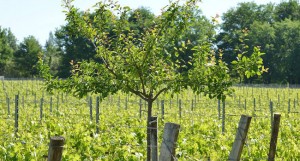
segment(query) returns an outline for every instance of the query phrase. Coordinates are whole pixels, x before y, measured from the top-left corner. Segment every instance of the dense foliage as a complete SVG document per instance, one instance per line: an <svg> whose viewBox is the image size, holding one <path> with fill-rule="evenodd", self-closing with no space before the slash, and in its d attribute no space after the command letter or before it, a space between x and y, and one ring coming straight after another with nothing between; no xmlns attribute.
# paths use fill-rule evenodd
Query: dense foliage
<svg viewBox="0 0 300 161"><path fill-rule="evenodd" d="M251 50L253 46L260 46L261 50L266 53L263 57L265 66L269 68L269 72L256 79L250 79L247 81L252 81L268 83L287 83L285 82L296 84L300 81L298 70L299 64L299 44L300 36L299 38L300 16L300 6L297 0L291 0L287 1L283 1L279 4L276 5L271 3L263 5L258 5L253 2L241 3L235 8L228 10L222 17L223 22L220 26L220 32L217 37L216 43L218 47L224 51L224 58L227 63L237 58L241 48L241 45L245 44L250 48L247 50ZM240 37L246 37L241 41ZM245 36L245 31L247 31L247 35Z"/></svg>

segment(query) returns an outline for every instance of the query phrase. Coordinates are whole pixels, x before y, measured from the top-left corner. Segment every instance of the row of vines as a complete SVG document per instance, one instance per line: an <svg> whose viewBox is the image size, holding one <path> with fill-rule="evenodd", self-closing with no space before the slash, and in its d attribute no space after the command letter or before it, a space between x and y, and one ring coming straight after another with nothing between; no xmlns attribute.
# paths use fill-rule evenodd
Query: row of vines
<svg viewBox="0 0 300 161"><path fill-rule="evenodd" d="M97 125L95 117L95 111L96 95L92 95L85 98L79 99L62 92L55 92L51 95L43 90L43 82L36 80L3 80L0 89L0 138L0 158L4 160L46 160L49 141L50 136L63 136L66 140L63 153L63 160L76 161L85 160L89 161L104 160L145 160L146 156L146 103L135 96L119 93L108 97L100 102L100 118ZM159 117L159 144L163 131L164 123L171 122L180 124L181 128L177 145L176 156L179 160L222 160L227 159L231 149L240 115L245 114L253 117L250 126L244 150L242 156L243 160L266 160L269 148L271 131L271 114L269 106L271 100L273 104L273 112L281 113L281 121L277 149L276 158L280 159L289 160L300 158L299 142L300 138L300 120L299 116L300 108L298 97L299 89L295 88L266 88L258 86L246 87L235 87L235 93L225 101L225 125L222 133L222 121L218 107L218 100L210 99L202 95L196 95L189 90L176 94L172 97L168 94L161 95L154 105L154 113ZM15 129L15 95L19 95L18 105L19 109L18 130ZM164 111L162 111L162 99L164 104Z"/></svg>

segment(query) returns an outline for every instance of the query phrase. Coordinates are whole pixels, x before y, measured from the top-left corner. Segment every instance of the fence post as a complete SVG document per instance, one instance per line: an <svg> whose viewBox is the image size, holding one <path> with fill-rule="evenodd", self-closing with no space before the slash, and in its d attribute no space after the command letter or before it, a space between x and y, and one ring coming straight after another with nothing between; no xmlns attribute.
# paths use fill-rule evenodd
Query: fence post
<svg viewBox="0 0 300 161"><path fill-rule="evenodd" d="M219 120L221 117L221 113L220 100L218 98L218 116Z"/></svg>
<svg viewBox="0 0 300 161"><path fill-rule="evenodd" d="M288 113L290 113L290 98L288 101Z"/></svg>
<svg viewBox="0 0 300 161"><path fill-rule="evenodd" d="M34 98L35 107L36 109L37 105L36 93L34 93Z"/></svg>
<svg viewBox="0 0 300 161"><path fill-rule="evenodd" d="M247 107L247 100L245 98L244 103L244 108L246 111Z"/></svg>
<svg viewBox="0 0 300 161"><path fill-rule="evenodd" d="M270 108L271 122L271 128L273 124L273 103L274 102L270 101Z"/></svg>
<svg viewBox="0 0 300 161"><path fill-rule="evenodd" d="M61 95L61 102L64 103L64 95L63 97L64 92L62 92Z"/></svg>
<svg viewBox="0 0 300 161"><path fill-rule="evenodd" d="M279 114L274 114L274 120L272 128L272 132L271 136L270 147L268 157L268 161L273 161L275 160L276 148L277 141L279 130L280 123L280 119L281 115Z"/></svg>
<svg viewBox="0 0 300 161"><path fill-rule="evenodd" d="M182 114L182 103L180 98L179 100L179 118L181 118Z"/></svg>
<svg viewBox="0 0 300 161"><path fill-rule="evenodd" d="M89 102L90 116L90 120L92 121L93 120L93 116L91 115L93 115L92 108L92 97L90 96Z"/></svg>
<svg viewBox="0 0 300 161"><path fill-rule="evenodd" d="M161 100L161 116L163 121L164 119L164 112L165 114L164 107L164 100Z"/></svg>
<svg viewBox="0 0 300 161"><path fill-rule="evenodd" d="M158 122L157 117L151 117L151 120L149 124L150 124L150 139L151 151L151 155L152 161L158 161L158 140L157 136L158 132Z"/></svg>
<svg viewBox="0 0 300 161"><path fill-rule="evenodd" d="M294 97L294 109L296 109L296 99Z"/></svg>
<svg viewBox="0 0 300 161"><path fill-rule="evenodd" d="M8 97L6 97L7 106L8 114L9 116L10 114L10 98Z"/></svg>
<svg viewBox="0 0 300 161"><path fill-rule="evenodd" d="M128 95L126 93L125 104L125 110L127 110L128 106Z"/></svg>
<svg viewBox="0 0 300 161"><path fill-rule="evenodd" d="M250 122L252 117L250 116L242 115L239 122L238 128L236 134L235 141L234 141L232 149L230 153L228 161L229 160L236 161L240 160L241 155L247 134L250 124Z"/></svg>
<svg viewBox="0 0 300 161"><path fill-rule="evenodd" d="M59 101L59 95L57 95L57 102L56 107L56 111L58 114Z"/></svg>
<svg viewBox="0 0 300 161"><path fill-rule="evenodd" d="M256 110L256 100L257 99L253 98L253 103L254 113Z"/></svg>
<svg viewBox="0 0 300 161"><path fill-rule="evenodd" d="M64 137L60 136L54 136L56 137L51 137L49 146L48 155L48 160L46 161L61 161L62 157L63 146L65 141Z"/></svg>
<svg viewBox="0 0 300 161"><path fill-rule="evenodd" d="M194 109L194 100L192 98L191 103L191 111L195 110Z"/></svg>
<svg viewBox="0 0 300 161"><path fill-rule="evenodd" d="M178 138L180 126L179 124L170 123L166 123L164 128L164 132L162 142L160 151L160 155L159 160L162 161L173 161L176 159L175 156L176 143Z"/></svg>
<svg viewBox="0 0 300 161"><path fill-rule="evenodd" d="M43 98L41 98L40 103L40 121L42 121L43 115Z"/></svg>
<svg viewBox="0 0 300 161"><path fill-rule="evenodd" d="M280 108L280 95L278 93L278 105Z"/></svg>
<svg viewBox="0 0 300 161"><path fill-rule="evenodd" d="M18 128L18 124L19 112L19 95L15 95L15 133L17 137Z"/></svg>
<svg viewBox="0 0 300 161"><path fill-rule="evenodd" d="M100 109L99 111L100 98L98 95L96 98L96 132L98 135L99 131L99 117Z"/></svg>
<svg viewBox="0 0 300 161"><path fill-rule="evenodd" d="M143 103L142 105L142 99L140 99L139 104L139 108L140 106L139 111L139 117L141 120L142 114L142 107Z"/></svg>
<svg viewBox="0 0 300 161"><path fill-rule="evenodd" d="M225 113L226 115L225 106L225 101L226 100L222 101L222 134L226 133L225 132Z"/></svg>

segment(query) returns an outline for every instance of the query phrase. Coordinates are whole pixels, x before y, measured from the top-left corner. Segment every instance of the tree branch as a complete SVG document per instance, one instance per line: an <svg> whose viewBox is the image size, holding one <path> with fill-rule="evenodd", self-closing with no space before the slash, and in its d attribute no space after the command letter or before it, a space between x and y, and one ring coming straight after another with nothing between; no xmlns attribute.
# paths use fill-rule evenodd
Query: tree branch
<svg viewBox="0 0 300 161"><path fill-rule="evenodd" d="M167 91L169 88L170 87L166 87L162 89L155 95L156 96L152 99L155 100L156 100L159 95L163 92Z"/></svg>

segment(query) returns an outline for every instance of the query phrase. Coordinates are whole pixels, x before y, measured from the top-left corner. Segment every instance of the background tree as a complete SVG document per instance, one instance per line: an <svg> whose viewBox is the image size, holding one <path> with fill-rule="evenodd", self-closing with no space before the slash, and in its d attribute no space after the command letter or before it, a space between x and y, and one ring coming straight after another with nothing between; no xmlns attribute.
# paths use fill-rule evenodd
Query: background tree
<svg viewBox="0 0 300 161"><path fill-rule="evenodd" d="M50 68L51 74L56 75L57 75L59 71L59 67L61 62L61 57L62 55L60 51L59 53L59 48L57 44L56 39L52 33L50 31L48 40L46 42L44 52L44 60L46 63L47 61Z"/></svg>
<svg viewBox="0 0 300 161"><path fill-rule="evenodd" d="M88 60L93 59L96 53L95 48L94 48L92 43L87 39L83 37L74 35L74 33L70 32L70 26L68 23L66 26L62 26L60 29L56 30L55 35L57 42L56 40L58 47L58 54L61 56L60 65L58 68L58 73L56 74L60 77L65 78L70 76L71 74L71 66L70 62L72 61L76 62L80 62L84 60Z"/></svg>
<svg viewBox="0 0 300 161"><path fill-rule="evenodd" d="M240 38L244 37L244 33L243 30L251 30L251 25L255 22L264 22L272 24L274 20L273 18L274 6L273 4L262 5L258 5L253 2L246 2L244 3L239 3L237 7L229 10L222 16L223 23L219 25L221 30L216 39L216 43L219 49L222 49L224 53L224 60L228 63L236 59L237 56L242 47L241 45L245 44L245 42L250 48L254 46L244 41L242 42Z"/></svg>
<svg viewBox="0 0 300 161"><path fill-rule="evenodd" d="M1 28L1 25L0 28L0 75L3 75L8 76L12 62L13 54L17 49L17 44L15 36L13 34L10 29Z"/></svg>
<svg viewBox="0 0 300 161"><path fill-rule="evenodd" d="M16 70L19 71L18 76L21 77L32 77L37 75L38 73L36 66L38 59L42 52L42 48L38 41L32 36L27 36L29 37L24 38L23 42L20 43L19 49L15 52L14 56L15 66Z"/></svg>
<svg viewBox="0 0 300 161"><path fill-rule="evenodd" d="M249 3L241 3L235 8L233 8L226 12L222 17L224 22L220 26L220 33L218 34L216 43L218 47L224 51L224 58L227 63L229 63L237 58L242 49L246 46L251 50L255 46L260 46L260 49L266 54L261 57L264 59L264 65L269 68L269 72L256 80L260 82L271 83L295 83L299 82L296 71L294 67L299 66L294 62L298 61L298 43L299 39L297 30L299 23L300 7L298 2L294 0L287 1L283 1L277 5L272 4L262 5L258 5L253 2ZM245 30L247 32L247 36L243 35ZM239 38L244 37L243 40ZM249 82L249 79L245 80Z"/></svg>
<svg viewBox="0 0 300 161"><path fill-rule="evenodd" d="M300 7L298 3L298 0L291 0L287 1L283 1L279 4L276 6L275 13L275 17L276 21L281 21L286 19L295 20L300 20Z"/></svg>

